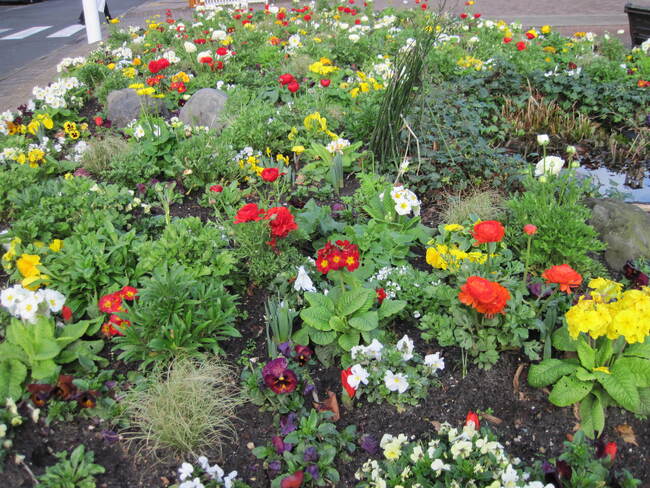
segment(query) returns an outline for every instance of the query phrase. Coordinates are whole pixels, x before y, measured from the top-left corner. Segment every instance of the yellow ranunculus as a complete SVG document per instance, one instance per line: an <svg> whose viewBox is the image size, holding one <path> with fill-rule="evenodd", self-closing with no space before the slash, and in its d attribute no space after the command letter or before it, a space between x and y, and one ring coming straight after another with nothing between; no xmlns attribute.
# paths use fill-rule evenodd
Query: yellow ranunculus
<svg viewBox="0 0 650 488"><path fill-rule="evenodd" d="M548 35L551 31L551 26L549 25L543 25L540 30L542 34Z"/></svg>

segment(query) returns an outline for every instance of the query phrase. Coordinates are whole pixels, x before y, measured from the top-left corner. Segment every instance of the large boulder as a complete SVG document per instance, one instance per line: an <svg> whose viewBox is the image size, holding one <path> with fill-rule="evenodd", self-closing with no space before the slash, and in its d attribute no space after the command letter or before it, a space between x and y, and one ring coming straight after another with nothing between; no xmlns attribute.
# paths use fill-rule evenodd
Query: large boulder
<svg viewBox="0 0 650 488"><path fill-rule="evenodd" d="M650 215L634 205L610 199L593 199L588 203L592 208L592 216L589 223L599 232L601 240L607 244L607 249L605 253L605 258L609 266L619 271L627 260L642 257L650 258Z"/></svg>
<svg viewBox="0 0 650 488"><path fill-rule="evenodd" d="M186 124L194 126L204 126L218 130L222 129L224 125L223 115L228 97L226 93L220 90L211 88L203 88L196 92L192 96L182 108L179 114L179 119Z"/></svg>
<svg viewBox="0 0 650 488"><path fill-rule="evenodd" d="M163 100L146 96L139 96L134 89L126 88L125 89L117 90L110 92L107 98L107 116L114 126L121 128L125 127L134 119L139 118L142 110L146 110L146 113L167 115L168 112L166 108Z"/></svg>

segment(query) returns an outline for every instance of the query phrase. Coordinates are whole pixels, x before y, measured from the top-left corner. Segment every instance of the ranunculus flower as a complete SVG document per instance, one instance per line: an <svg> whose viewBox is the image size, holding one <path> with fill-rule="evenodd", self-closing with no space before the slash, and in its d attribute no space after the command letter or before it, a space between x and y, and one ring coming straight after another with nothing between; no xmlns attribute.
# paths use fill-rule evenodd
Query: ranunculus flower
<svg viewBox="0 0 650 488"><path fill-rule="evenodd" d="M264 181L269 182L273 182L279 177L280 173L278 168L264 168L261 173L261 177Z"/></svg>
<svg viewBox="0 0 650 488"><path fill-rule="evenodd" d="M297 81L293 81L287 84L287 89L292 93L294 93L298 91L300 87L299 83L295 82Z"/></svg>
<svg viewBox="0 0 650 488"><path fill-rule="evenodd" d="M235 224L261 220L261 216L265 213L263 209L258 208L257 204L253 203L250 203L243 206L236 214L234 222Z"/></svg>
<svg viewBox="0 0 650 488"><path fill-rule="evenodd" d="M472 235L476 241L473 245L476 245L493 242L499 242L503 239L505 232L503 225L499 222L494 220L480 222L474 225Z"/></svg>
<svg viewBox="0 0 650 488"><path fill-rule="evenodd" d="M277 358L270 361L263 367L262 374L265 385L278 394L284 394L293 392L296 388L297 384L297 378L294 372L287 368L287 360L284 358Z"/></svg>
<svg viewBox="0 0 650 488"><path fill-rule="evenodd" d="M473 307L480 313L485 315L489 318L499 313L505 314L504 309L508 301L511 297L509 292L506 288L495 282L476 276L471 276L461 288L458 298L464 304Z"/></svg>
<svg viewBox="0 0 650 488"><path fill-rule="evenodd" d="M517 42L516 45L517 50L522 51L526 49L526 43L523 41L519 41L521 42Z"/></svg>
<svg viewBox="0 0 650 488"><path fill-rule="evenodd" d="M281 84L282 85L287 85L295 80L294 76L288 73L285 73L278 78L278 80Z"/></svg>
<svg viewBox="0 0 650 488"><path fill-rule="evenodd" d="M301 488L304 478L304 471L296 471L296 472L282 479L280 486L282 488Z"/></svg>
<svg viewBox="0 0 650 488"><path fill-rule="evenodd" d="M462 13L458 16L462 19L466 19L468 18L468 14L466 13Z"/></svg>
<svg viewBox="0 0 650 488"><path fill-rule="evenodd" d="M341 379L342 385L350 398L354 398L356 394L356 389L349 385L348 380L348 378L352 375L351 368L347 368L349 369L342 370L341 373Z"/></svg>
<svg viewBox="0 0 650 488"><path fill-rule="evenodd" d="M513 40L512 37L504 37L503 40L503 42L507 44L511 42Z"/></svg>
<svg viewBox="0 0 650 488"><path fill-rule="evenodd" d="M223 186L221 185L213 185L209 188L211 192L220 193L223 191Z"/></svg>
<svg viewBox="0 0 650 488"><path fill-rule="evenodd" d="M480 429L480 424L478 416L475 412L471 411L469 411L466 417L465 421L465 425L467 425L471 422L473 423L476 430Z"/></svg>
<svg viewBox="0 0 650 488"><path fill-rule="evenodd" d="M273 207L268 210L264 218L266 220L270 220L269 226L270 224L271 233L274 237L283 238L287 236L292 231L298 229L293 216L286 207Z"/></svg>
<svg viewBox="0 0 650 488"><path fill-rule="evenodd" d="M228 52L227 48L223 47L221 47L216 50L216 54L220 56L224 56L228 54Z"/></svg>
<svg viewBox="0 0 650 488"><path fill-rule="evenodd" d="M331 81L330 79L321 79L320 82L321 86L324 87L328 87L330 85Z"/></svg>
<svg viewBox="0 0 650 488"><path fill-rule="evenodd" d="M525 233L530 236L534 235L537 231L537 227L535 225L531 224L526 224L523 228L524 233Z"/></svg>
<svg viewBox="0 0 650 488"><path fill-rule="evenodd" d="M582 276L577 272L568 264L563 264L554 266L553 266L542 273L542 277L549 283L554 283L560 285L560 290L570 294L572 288L578 287L582 282Z"/></svg>

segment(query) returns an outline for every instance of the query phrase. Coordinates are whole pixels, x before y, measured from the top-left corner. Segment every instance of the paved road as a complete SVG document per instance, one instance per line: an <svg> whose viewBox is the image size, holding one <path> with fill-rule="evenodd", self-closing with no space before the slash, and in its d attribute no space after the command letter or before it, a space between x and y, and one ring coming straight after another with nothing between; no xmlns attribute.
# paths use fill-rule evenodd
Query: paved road
<svg viewBox="0 0 650 488"><path fill-rule="evenodd" d="M78 24L78 17L81 11L81 0L46 0L41 2L27 5L0 3L0 79L7 78L16 68L36 62L52 51L68 44L76 42L85 37L85 28ZM119 16L132 7L143 3L147 0L109 0L110 13L114 16Z"/></svg>

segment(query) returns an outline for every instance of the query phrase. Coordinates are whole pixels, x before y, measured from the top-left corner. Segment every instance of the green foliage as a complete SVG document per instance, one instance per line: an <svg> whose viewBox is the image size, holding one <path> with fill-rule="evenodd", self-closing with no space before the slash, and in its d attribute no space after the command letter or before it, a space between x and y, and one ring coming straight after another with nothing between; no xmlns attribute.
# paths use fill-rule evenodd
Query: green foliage
<svg viewBox="0 0 650 488"><path fill-rule="evenodd" d="M299 470L304 470L304 478L307 483L313 480L318 486L325 486L325 482L335 486L341 482L339 473L334 466L335 462L348 462L353 458L349 455L356 450L356 425L351 425L342 430L338 430L335 424L330 421L332 412L318 412L312 409L309 414L302 414L297 429L285 436L283 441L294 446L290 451L286 451L282 454L278 454L272 444L257 447L253 449L253 455L264 461L265 469L272 461L278 461L282 463L281 473L271 481L271 488L280 488L283 479ZM319 479L315 480L306 468L314 464L318 468Z"/></svg>
<svg viewBox="0 0 650 488"><path fill-rule="evenodd" d="M68 452L64 451L54 454L60 460L53 466L48 467L43 475L39 477L39 485L45 488L95 488L96 484L95 475L102 474L106 471L102 466L94 463L94 453L91 451L85 451L85 446L81 444L73 450L68 460Z"/></svg>
<svg viewBox="0 0 650 488"><path fill-rule="evenodd" d="M123 317L131 322L131 326L125 329L124 336L115 338L117 348L122 350L118 358L129 361L143 360L142 368L154 361L165 361L181 355L193 357L205 357L205 350L215 354L222 352L219 342L230 337L242 337L233 325L239 314L236 307L236 296L231 295L225 290L223 282L212 279L198 278L188 271L181 265L176 264L170 267L165 263L155 270L151 278L143 280L143 285L138 293L139 299L133 303Z"/></svg>
<svg viewBox="0 0 650 488"><path fill-rule="evenodd" d="M499 220L503 212L502 197L496 190L481 190L475 189L470 191L467 195L449 195L444 209L442 215L442 221L447 224L451 224L469 221L484 220Z"/></svg>
<svg viewBox="0 0 650 488"><path fill-rule="evenodd" d="M74 70L74 75L90 89L93 90L109 76L113 72L104 65L93 62L89 62Z"/></svg>
<svg viewBox="0 0 650 488"><path fill-rule="evenodd" d="M121 158L125 160L131 157L133 149L129 145L122 137L110 135L108 135L103 138L94 138L90 140L87 150L83 153L81 161L82 166L92 174L96 176L102 176L108 173L114 162Z"/></svg>
<svg viewBox="0 0 650 488"><path fill-rule="evenodd" d="M525 224L534 224L538 229L532 241L529 265L531 269L541 271L553 265L568 264L581 274L600 274L602 266L591 258L588 254L603 250L606 246L598 239L596 230L586 222L590 218L591 212L581 201L590 182L580 182L572 172L564 172L557 176L548 175L546 182L530 177L524 181L525 191L505 202L509 211L508 226L512 231L508 232L506 237L508 244L519 252L521 257L525 252L528 236L521 231Z"/></svg>

